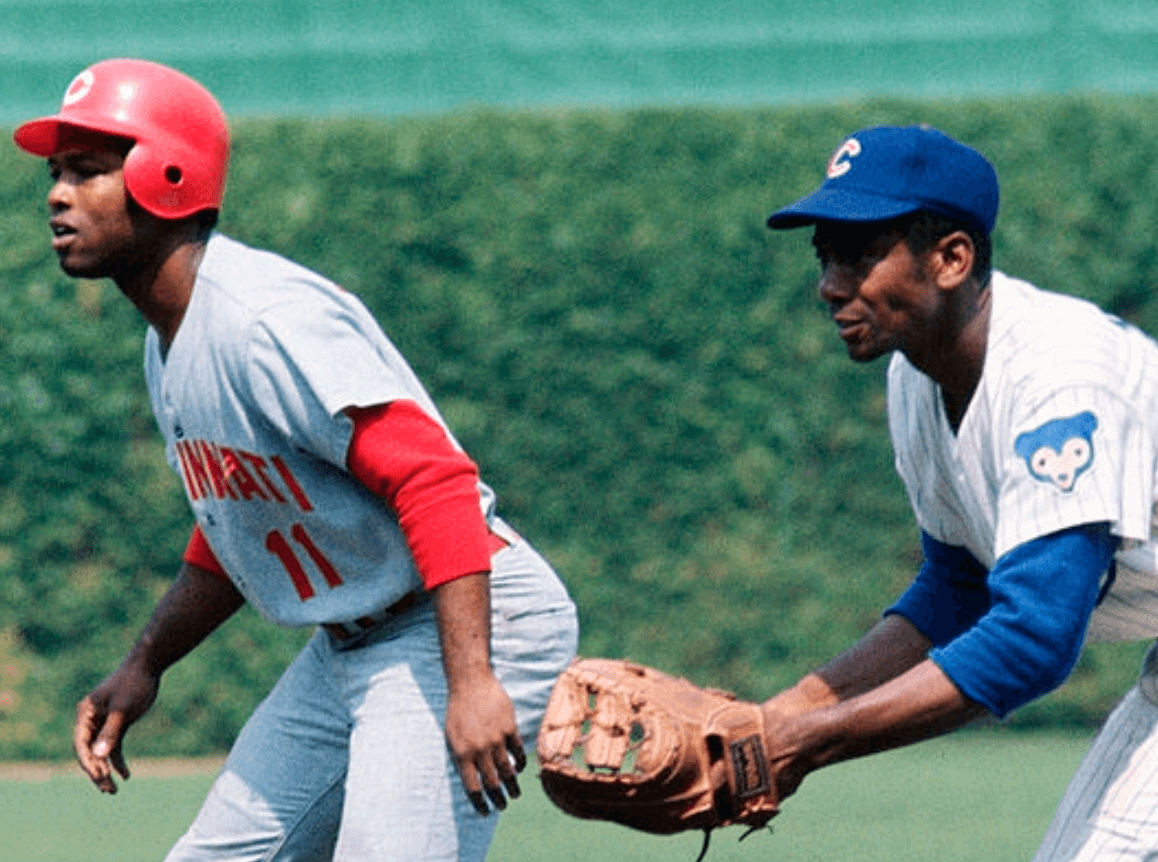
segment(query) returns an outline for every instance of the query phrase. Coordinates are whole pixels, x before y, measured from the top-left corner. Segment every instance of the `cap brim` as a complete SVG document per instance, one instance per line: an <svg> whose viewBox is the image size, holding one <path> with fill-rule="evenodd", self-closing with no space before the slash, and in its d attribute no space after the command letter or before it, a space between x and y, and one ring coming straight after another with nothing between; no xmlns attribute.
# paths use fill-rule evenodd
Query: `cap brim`
<svg viewBox="0 0 1158 862"><path fill-rule="evenodd" d="M786 229L806 226L821 221L869 222L887 220L911 213L921 208L921 204L860 192L854 190L822 187L813 193L774 213L766 220L769 227L775 229Z"/></svg>
<svg viewBox="0 0 1158 862"><path fill-rule="evenodd" d="M31 120L18 127L13 134L13 140L22 149L34 155L47 158L57 152L65 140L70 144L74 143L91 146L100 138L107 138L130 141L134 140L124 129L99 121L87 122L80 118L64 118L60 114Z"/></svg>
<svg viewBox="0 0 1158 862"><path fill-rule="evenodd" d="M17 128L13 135L14 142L22 149L34 155L45 157L51 156L55 151L59 136L60 119L56 117L44 117L26 122Z"/></svg>

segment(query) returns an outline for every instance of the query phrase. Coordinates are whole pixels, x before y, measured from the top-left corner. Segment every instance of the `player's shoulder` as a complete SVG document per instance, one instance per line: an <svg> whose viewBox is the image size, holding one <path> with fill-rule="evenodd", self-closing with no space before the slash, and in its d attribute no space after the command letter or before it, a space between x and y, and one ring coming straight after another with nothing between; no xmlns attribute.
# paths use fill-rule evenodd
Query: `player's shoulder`
<svg viewBox="0 0 1158 862"><path fill-rule="evenodd" d="M217 350L244 355L248 342L275 337L300 338L303 330L322 332L344 328L377 335L379 328L369 311L359 298L318 273L277 253L252 247L222 234L215 233L210 239L198 271L196 285L182 328L196 330L198 342L215 344Z"/></svg>
<svg viewBox="0 0 1158 862"><path fill-rule="evenodd" d="M994 271L992 281L992 313L989 338L991 345L1001 346L1007 339L1017 346L1027 342L1045 344L1061 342L1078 347L1100 344L1105 338L1118 341L1129 329L1123 321L1089 300L1077 296L1041 288L1027 281L1009 276L999 271Z"/></svg>
<svg viewBox="0 0 1158 862"><path fill-rule="evenodd" d="M1025 378L1049 378L1060 384L1067 381L1115 386L1120 382L1123 366L1141 363L1158 372L1158 345L1145 334L1086 299L1040 288L1025 281L995 271L992 286L992 313L986 359L987 372L998 372L1010 383Z"/></svg>
<svg viewBox="0 0 1158 862"><path fill-rule="evenodd" d="M299 299L340 296L346 292L320 274L275 252L252 247L223 234L215 233L210 239L198 272L199 280L212 285L215 291L254 309L260 309Z"/></svg>

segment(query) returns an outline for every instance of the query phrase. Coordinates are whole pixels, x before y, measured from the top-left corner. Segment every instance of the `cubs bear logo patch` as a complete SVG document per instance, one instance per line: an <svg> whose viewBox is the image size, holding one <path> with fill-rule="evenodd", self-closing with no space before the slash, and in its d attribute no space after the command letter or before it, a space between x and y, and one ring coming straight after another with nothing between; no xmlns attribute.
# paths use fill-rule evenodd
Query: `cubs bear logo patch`
<svg viewBox="0 0 1158 862"><path fill-rule="evenodd" d="M1077 480L1093 464L1094 454L1092 435L1098 426L1097 417L1090 411L1085 411L1074 416L1052 420L1031 431L1019 435L1015 442L1016 453L1025 460L1032 476L1040 481L1050 483L1065 493L1071 491Z"/></svg>

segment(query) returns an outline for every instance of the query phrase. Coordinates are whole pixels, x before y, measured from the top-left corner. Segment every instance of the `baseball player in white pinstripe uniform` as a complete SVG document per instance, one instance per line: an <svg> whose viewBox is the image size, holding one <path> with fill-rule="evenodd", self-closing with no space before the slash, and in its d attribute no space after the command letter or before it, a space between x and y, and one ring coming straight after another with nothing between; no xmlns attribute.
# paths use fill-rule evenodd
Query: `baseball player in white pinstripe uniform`
<svg viewBox="0 0 1158 862"><path fill-rule="evenodd" d="M549 564L495 513L495 496L452 435L417 377L359 300L318 274L275 254L253 249L215 232L229 156L229 130L223 110L201 85L173 69L141 60L113 59L84 69L67 88L60 113L26 122L14 134L19 147L47 159L53 181L48 197L54 251L69 276L112 279L149 324L144 357L149 394L170 463L182 479L196 521L177 576L121 665L79 703L73 743L80 765L102 792L116 792L115 774L130 777L121 746L127 729L154 703L163 673L247 602L275 624L315 627L314 635L246 724L195 822L166 857L170 862L479 861L486 855L496 824L494 812L520 793L516 774L526 764L523 739L534 737L554 680L576 652L576 609Z"/></svg>
<svg viewBox="0 0 1158 862"><path fill-rule="evenodd" d="M1158 429L1158 345L1139 331L1082 300L1048 292L990 269L990 238L1000 198L995 170L981 154L932 128L916 126L863 128L846 139L829 159L825 181L816 191L769 217L772 229L812 225L821 270L819 290L852 360L865 363L888 353L888 415L896 462L920 529L926 561L911 585L857 644L764 704L779 747L792 753L776 766L781 793L790 794L814 768L942 734L987 713L1001 717L1063 683L1087 640L1154 639L1158 634L1158 545L1154 540ZM1037 862L1151 859L1158 850L1158 701L1152 650L1138 681L1107 721L1064 799L1036 857Z"/></svg>

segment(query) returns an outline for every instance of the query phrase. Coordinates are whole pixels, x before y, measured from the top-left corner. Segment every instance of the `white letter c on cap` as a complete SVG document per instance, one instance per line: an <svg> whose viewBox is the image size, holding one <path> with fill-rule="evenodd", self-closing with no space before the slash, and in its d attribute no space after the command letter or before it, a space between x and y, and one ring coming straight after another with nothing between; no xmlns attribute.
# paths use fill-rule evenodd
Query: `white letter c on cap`
<svg viewBox="0 0 1158 862"><path fill-rule="evenodd" d="M860 143L854 138L849 138L834 152L828 163L826 174L829 179L837 178L847 173L852 167L851 160L860 154L862 150Z"/></svg>
<svg viewBox="0 0 1158 862"><path fill-rule="evenodd" d="M75 77L67 89L63 99L63 108L72 105L84 98L90 91L95 81L94 75L91 69L86 69Z"/></svg>

